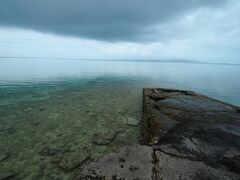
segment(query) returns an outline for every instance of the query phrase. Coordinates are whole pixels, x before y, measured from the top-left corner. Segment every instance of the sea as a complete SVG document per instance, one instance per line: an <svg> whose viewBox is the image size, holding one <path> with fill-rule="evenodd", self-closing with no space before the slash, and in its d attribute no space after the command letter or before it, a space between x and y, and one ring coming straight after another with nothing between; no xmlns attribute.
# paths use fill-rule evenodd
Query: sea
<svg viewBox="0 0 240 180"><path fill-rule="evenodd" d="M240 107L240 65L236 64L208 63L191 61L139 60L113 60L38 58L15 58L0 58L0 177L12 177L18 179L72 179L80 173L82 169L90 163L98 160L108 153L112 153L127 145L138 144L141 134L142 102L142 96L143 88L170 88L194 91L235 105Z"/></svg>

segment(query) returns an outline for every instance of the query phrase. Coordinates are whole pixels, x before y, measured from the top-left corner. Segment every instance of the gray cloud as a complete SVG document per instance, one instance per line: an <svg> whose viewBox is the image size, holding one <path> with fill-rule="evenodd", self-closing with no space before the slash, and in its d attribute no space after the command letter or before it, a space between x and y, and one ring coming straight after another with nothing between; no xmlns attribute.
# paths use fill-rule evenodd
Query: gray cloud
<svg viewBox="0 0 240 180"><path fill-rule="evenodd" d="M172 21L189 11L202 7L215 8L228 0L163 0L92 0L20 0L7 0L0 2L0 25L5 26L10 26L33 29L39 31L59 34L106 41L143 41L148 39L146 33L151 33L148 27L152 27L155 25ZM151 40L155 39L151 35Z"/></svg>

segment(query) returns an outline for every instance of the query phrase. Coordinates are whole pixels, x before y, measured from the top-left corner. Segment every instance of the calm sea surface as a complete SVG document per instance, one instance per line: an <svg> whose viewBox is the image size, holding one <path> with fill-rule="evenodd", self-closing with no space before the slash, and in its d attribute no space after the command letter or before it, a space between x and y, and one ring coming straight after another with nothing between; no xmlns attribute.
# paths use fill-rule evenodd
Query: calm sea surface
<svg viewBox="0 0 240 180"><path fill-rule="evenodd" d="M153 62L89 61L41 59L0 59L0 177L9 174L20 179L71 179L80 172L83 167L92 161L96 161L107 153L117 151L125 145L138 143L139 133L139 123L141 119L142 105L142 88L147 87L155 87L172 88L192 90L240 106L240 65L205 64Z"/></svg>

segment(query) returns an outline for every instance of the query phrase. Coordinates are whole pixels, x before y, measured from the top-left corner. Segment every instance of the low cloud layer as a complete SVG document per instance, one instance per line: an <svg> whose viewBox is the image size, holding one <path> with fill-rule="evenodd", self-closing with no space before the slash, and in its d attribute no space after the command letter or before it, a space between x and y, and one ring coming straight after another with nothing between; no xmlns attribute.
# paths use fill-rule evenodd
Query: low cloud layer
<svg viewBox="0 0 240 180"><path fill-rule="evenodd" d="M203 8L218 8L227 2L227 0L186 0L182 1L178 0L123 0L35 0L7 0L0 2L0 26L9 27L15 27L31 29L38 31L57 34L97 40L113 42L120 41L136 42L147 41L155 41L162 37L164 38L167 35L174 38L174 32L169 32L173 34L168 34L168 30L164 28L164 24L173 22L190 12Z"/></svg>
<svg viewBox="0 0 240 180"><path fill-rule="evenodd" d="M240 57L240 0L170 0L166 1L160 0L129 0L40 0L7 0L0 2L0 56L13 56L59 58L114 59L188 59L192 60L212 62L239 63Z"/></svg>

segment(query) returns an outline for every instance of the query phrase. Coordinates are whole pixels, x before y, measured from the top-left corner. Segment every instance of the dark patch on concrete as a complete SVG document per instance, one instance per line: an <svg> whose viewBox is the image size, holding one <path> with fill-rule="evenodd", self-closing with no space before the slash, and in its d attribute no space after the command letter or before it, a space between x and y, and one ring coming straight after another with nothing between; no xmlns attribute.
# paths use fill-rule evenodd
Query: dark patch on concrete
<svg viewBox="0 0 240 180"><path fill-rule="evenodd" d="M236 156L231 157L233 158L227 158L225 157L219 162L226 166L229 170L237 173L240 174L240 155Z"/></svg>
<svg viewBox="0 0 240 180"><path fill-rule="evenodd" d="M204 173L205 179L224 179L223 177L234 179L240 178L240 117L239 108L235 106L189 91L184 91L168 89L144 89L144 116L142 124L143 126L143 136L142 143L148 145L152 145L159 161L158 170L156 177L166 179L166 172L170 171L169 166L172 164L177 167L179 163L185 164L185 169L171 169L174 179L196 179L194 175ZM187 165L196 164L196 168ZM222 174L217 174L220 169ZM204 170L200 172L199 168ZM167 156L166 163L164 161Z"/></svg>

